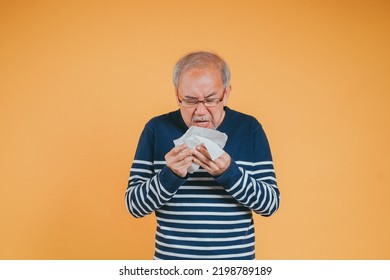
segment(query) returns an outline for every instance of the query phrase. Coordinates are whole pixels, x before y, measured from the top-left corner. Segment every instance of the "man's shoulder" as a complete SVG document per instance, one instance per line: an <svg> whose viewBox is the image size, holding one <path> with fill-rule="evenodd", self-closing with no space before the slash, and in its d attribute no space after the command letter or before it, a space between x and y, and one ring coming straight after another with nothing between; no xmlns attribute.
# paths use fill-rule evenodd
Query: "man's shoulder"
<svg viewBox="0 0 390 280"><path fill-rule="evenodd" d="M147 125L152 126L158 126L162 124L172 122L176 122L177 120L177 116L178 110L174 111L158 115L153 117L148 121Z"/></svg>
<svg viewBox="0 0 390 280"><path fill-rule="evenodd" d="M257 118L255 116L245 113L235 110L228 108L226 108L227 113L229 116L229 120L231 123L235 123L242 127L243 126L257 127L261 127L261 125Z"/></svg>
<svg viewBox="0 0 390 280"><path fill-rule="evenodd" d="M255 120L257 119L253 116L249 114L239 111L232 109L227 107L226 109L230 112L231 115L237 118L241 118L251 120Z"/></svg>
<svg viewBox="0 0 390 280"><path fill-rule="evenodd" d="M151 131L156 134L161 136L175 136L180 137L184 133L187 128L184 123L181 117L179 110L174 111L155 116L148 121L145 126L146 129Z"/></svg>

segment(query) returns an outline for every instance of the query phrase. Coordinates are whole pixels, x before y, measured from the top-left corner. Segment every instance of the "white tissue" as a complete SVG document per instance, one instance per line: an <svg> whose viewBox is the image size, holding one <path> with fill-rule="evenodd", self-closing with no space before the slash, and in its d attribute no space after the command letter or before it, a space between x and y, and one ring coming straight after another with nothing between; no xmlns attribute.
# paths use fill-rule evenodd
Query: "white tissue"
<svg viewBox="0 0 390 280"><path fill-rule="evenodd" d="M228 138L226 134L212 129L204 128L193 126L191 126L183 136L173 141L176 146L186 143L189 148L194 149L199 145L204 144L212 160L214 160L221 156L224 152L224 147ZM188 173L192 173L199 169L199 165L193 163L188 169Z"/></svg>

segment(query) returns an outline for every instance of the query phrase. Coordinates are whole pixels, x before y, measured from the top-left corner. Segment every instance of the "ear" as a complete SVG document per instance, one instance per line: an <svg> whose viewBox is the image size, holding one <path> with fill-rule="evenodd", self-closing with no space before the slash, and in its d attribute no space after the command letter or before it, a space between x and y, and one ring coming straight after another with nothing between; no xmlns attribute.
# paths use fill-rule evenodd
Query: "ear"
<svg viewBox="0 0 390 280"><path fill-rule="evenodd" d="M175 97L177 105L180 106L180 104L178 96L178 91L176 91Z"/></svg>
<svg viewBox="0 0 390 280"><path fill-rule="evenodd" d="M231 90L232 88L230 84L227 88L226 86L225 93L225 97L223 101L224 102L224 106L226 106L228 101L228 99L230 95Z"/></svg>

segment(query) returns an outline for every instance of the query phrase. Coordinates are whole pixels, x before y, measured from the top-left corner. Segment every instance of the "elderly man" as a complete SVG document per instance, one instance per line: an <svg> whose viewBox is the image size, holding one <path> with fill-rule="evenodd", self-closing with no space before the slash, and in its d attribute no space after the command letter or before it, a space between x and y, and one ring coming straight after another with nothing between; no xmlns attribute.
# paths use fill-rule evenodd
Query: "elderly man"
<svg viewBox="0 0 390 280"><path fill-rule="evenodd" d="M247 259L255 259L255 233L252 212L268 217L277 211L280 198L268 141L260 123L253 117L233 110L226 106L231 91L229 66L218 55L207 52L195 52L187 55L178 61L174 69L174 83L179 110L155 117L147 123L141 135L132 166L125 198L127 208L134 217L143 217L155 211L157 224L154 259ZM204 144L192 148L184 144L174 146L173 140L178 139L192 126L216 130L229 136L221 156L213 160ZM188 171L192 164L199 165L199 169L192 173Z"/></svg>

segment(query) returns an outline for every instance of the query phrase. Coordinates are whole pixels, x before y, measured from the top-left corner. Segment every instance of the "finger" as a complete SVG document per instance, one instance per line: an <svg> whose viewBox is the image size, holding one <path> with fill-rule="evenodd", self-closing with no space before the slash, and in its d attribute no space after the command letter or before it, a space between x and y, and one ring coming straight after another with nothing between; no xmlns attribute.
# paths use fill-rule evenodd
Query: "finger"
<svg viewBox="0 0 390 280"><path fill-rule="evenodd" d="M226 168L226 161L225 161L221 159L216 159L214 162L215 166L220 170L222 170Z"/></svg>
<svg viewBox="0 0 390 280"><path fill-rule="evenodd" d="M194 157L191 156L179 162L177 162L172 165L172 169L174 170L185 171L184 174L189 167L190 167L193 162Z"/></svg>
<svg viewBox="0 0 390 280"><path fill-rule="evenodd" d="M204 157L210 160L212 160L210 155L206 147L202 145L200 145L196 147L196 150L200 152Z"/></svg>
<svg viewBox="0 0 390 280"><path fill-rule="evenodd" d="M185 144L175 147L170 151L166 154L165 158L167 162L174 162L178 161L178 156L183 150L187 149L187 146ZM184 154L180 159L184 158L185 156Z"/></svg>
<svg viewBox="0 0 390 280"><path fill-rule="evenodd" d="M206 169L212 168L217 165L211 160L211 159L200 152L195 152L194 155L195 157L194 162L195 162L201 166Z"/></svg>
<svg viewBox="0 0 390 280"><path fill-rule="evenodd" d="M178 168L183 168L187 166L188 168L191 165L194 159L194 157L193 156L189 156L187 157L182 160L175 163L175 166Z"/></svg>
<svg viewBox="0 0 390 280"><path fill-rule="evenodd" d="M230 164L231 159L229 155L226 152L217 159L214 161L207 159L204 155L198 155L202 153L198 152L197 153L193 163L195 163L199 165L204 169L210 174L214 176L218 176L224 172L226 171Z"/></svg>
<svg viewBox="0 0 390 280"><path fill-rule="evenodd" d="M180 161L184 160L188 157L192 155L192 150L188 148L187 148L183 150L178 153L176 157L178 161Z"/></svg>
<svg viewBox="0 0 390 280"><path fill-rule="evenodd" d="M168 155L172 156L176 156L181 152L187 148L188 148L186 144L181 144L181 145L174 147L169 153L168 151Z"/></svg>
<svg viewBox="0 0 390 280"><path fill-rule="evenodd" d="M222 155L214 161L215 165L219 168L220 171L224 171L229 167L231 160L230 156L226 153L225 153Z"/></svg>
<svg viewBox="0 0 390 280"><path fill-rule="evenodd" d="M221 156L216 159L215 161L226 162L230 162L230 157L225 151Z"/></svg>

